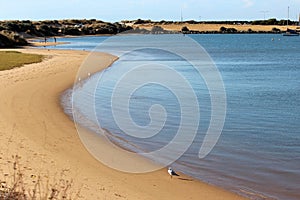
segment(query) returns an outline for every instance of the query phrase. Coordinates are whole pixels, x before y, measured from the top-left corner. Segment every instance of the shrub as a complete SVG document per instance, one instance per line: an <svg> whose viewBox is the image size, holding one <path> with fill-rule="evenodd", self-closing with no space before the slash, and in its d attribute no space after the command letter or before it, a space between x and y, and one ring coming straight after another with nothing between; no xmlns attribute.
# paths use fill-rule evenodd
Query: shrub
<svg viewBox="0 0 300 200"><path fill-rule="evenodd" d="M221 26L219 31L222 33L235 33L238 31L234 28L227 28L222 26L222 28Z"/></svg>
<svg viewBox="0 0 300 200"><path fill-rule="evenodd" d="M222 28L221 26L219 31L223 33L226 32L227 28L226 28L222 26Z"/></svg>
<svg viewBox="0 0 300 200"><path fill-rule="evenodd" d="M28 44L26 40L19 35L20 34L13 32L4 30L0 32L0 48L12 47L19 46L23 46Z"/></svg>
<svg viewBox="0 0 300 200"><path fill-rule="evenodd" d="M155 33L156 34L165 32L164 31L164 29L162 27L158 26L153 26L151 30L151 33Z"/></svg>
<svg viewBox="0 0 300 200"><path fill-rule="evenodd" d="M183 27L182 27L181 31L184 32L189 32L189 29L185 26Z"/></svg>
<svg viewBox="0 0 300 200"><path fill-rule="evenodd" d="M281 31L281 30L275 27L273 29L272 27L272 32L276 33L280 33Z"/></svg>

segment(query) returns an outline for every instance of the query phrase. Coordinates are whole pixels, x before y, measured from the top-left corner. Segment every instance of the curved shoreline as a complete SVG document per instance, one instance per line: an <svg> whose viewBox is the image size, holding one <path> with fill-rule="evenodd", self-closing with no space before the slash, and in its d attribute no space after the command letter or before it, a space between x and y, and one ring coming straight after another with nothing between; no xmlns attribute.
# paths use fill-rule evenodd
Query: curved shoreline
<svg viewBox="0 0 300 200"><path fill-rule="evenodd" d="M78 51L31 49L17 49L22 52L42 54L48 56L43 62L7 71L0 72L0 90L2 95L0 107L1 112L0 123L1 157L5 158L15 154L21 156L25 166L34 169L23 173L29 177L33 170L53 176L64 170L66 177L72 178L77 188L81 190L80 195L84 199L182 199L246 199L237 195L214 186L194 180L182 174L181 179L176 178L170 179L165 169L150 173L142 174L134 174L124 173L111 169L94 159L83 146L76 131L74 124L65 114L60 104L60 97L61 93L72 86L78 69L89 52ZM102 69L110 65L113 59L106 54L103 54Z"/></svg>

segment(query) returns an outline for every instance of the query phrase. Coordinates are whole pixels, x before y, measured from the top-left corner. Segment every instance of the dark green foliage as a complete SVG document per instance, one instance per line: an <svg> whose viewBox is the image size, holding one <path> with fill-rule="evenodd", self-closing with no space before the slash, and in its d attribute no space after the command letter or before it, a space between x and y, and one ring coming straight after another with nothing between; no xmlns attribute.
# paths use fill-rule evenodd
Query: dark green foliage
<svg viewBox="0 0 300 200"><path fill-rule="evenodd" d="M148 33L175 33L173 32L164 30L159 26L170 24L197 24L201 23L208 24L236 24L241 25L245 24L260 25L287 25L287 20L277 20L273 18L267 20L245 21L200 21L202 22L191 20L182 22L166 21L165 20L154 22L156 21L138 19L136 20L125 20L120 23L110 23L95 19L77 19L55 20L36 21L24 20L0 21L0 47L11 47L15 46L26 45L27 43L24 38L37 37L49 37L53 36L76 35L114 34L125 32L150 34ZM188 34L207 33L238 33L238 31L233 28L227 28L223 27L218 31L198 31L190 30L184 26L180 32ZM139 29L133 30L132 26L126 26L126 23L136 24L134 25L150 24L154 26L151 31L144 29ZM260 33L251 30L239 32L240 33ZM281 33L277 30L273 29L270 33ZM296 22L289 21L288 24L291 25L295 24Z"/></svg>
<svg viewBox="0 0 300 200"><path fill-rule="evenodd" d="M67 20L48 20L35 22L27 20L19 21L0 21L0 31L4 30L25 35L28 37L40 37L51 36L74 35L78 35L107 34L116 34L133 28L129 27L122 24L117 23L113 23L104 22L100 20L92 19L89 20L85 19L79 20L81 19L69 19Z"/></svg>
<svg viewBox="0 0 300 200"><path fill-rule="evenodd" d="M66 35L80 35L83 33L77 28L72 27L68 27L63 29L63 34Z"/></svg>
<svg viewBox="0 0 300 200"><path fill-rule="evenodd" d="M190 21L186 21L186 23L191 24L197 24L199 23L194 20L188 20Z"/></svg>
<svg viewBox="0 0 300 200"><path fill-rule="evenodd" d="M11 47L27 45L27 41L18 34L13 32L7 31L1 31L0 34L0 48L4 48Z"/></svg>
<svg viewBox="0 0 300 200"><path fill-rule="evenodd" d="M229 33L237 33L237 30L234 28L227 28L226 32Z"/></svg>
<svg viewBox="0 0 300 200"><path fill-rule="evenodd" d="M151 33L156 34L164 33L164 29L162 27L158 26L153 26L151 30Z"/></svg>
<svg viewBox="0 0 300 200"><path fill-rule="evenodd" d="M237 33L237 30L234 28L227 28L222 26L219 31L222 33Z"/></svg>
<svg viewBox="0 0 300 200"><path fill-rule="evenodd" d="M220 32L224 33L226 30L226 28L222 26L220 29Z"/></svg>
<svg viewBox="0 0 300 200"><path fill-rule="evenodd" d="M272 27L272 32L277 33L281 33L281 30L275 27L273 29Z"/></svg>
<svg viewBox="0 0 300 200"><path fill-rule="evenodd" d="M286 25L287 23L287 21L285 20L280 20L279 22L278 20L278 25Z"/></svg>
<svg viewBox="0 0 300 200"><path fill-rule="evenodd" d="M138 19L133 23L136 24L141 24L150 23L153 21L149 20L146 20Z"/></svg>
<svg viewBox="0 0 300 200"><path fill-rule="evenodd" d="M7 37L1 34L0 35L0 48L7 47L12 47L13 46L13 42Z"/></svg>
<svg viewBox="0 0 300 200"><path fill-rule="evenodd" d="M252 22L251 24L254 25L285 25L287 24L287 20L279 20L279 21L274 18L270 18L272 19L264 20L257 20ZM289 20L288 19L288 24L292 25L296 25L298 23L296 22Z"/></svg>
<svg viewBox="0 0 300 200"><path fill-rule="evenodd" d="M182 26L181 32L185 34L189 33L190 30L185 26L183 28Z"/></svg>
<svg viewBox="0 0 300 200"><path fill-rule="evenodd" d="M100 20L92 19L89 20L85 19L80 20L78 19L70 19L66 20L52 20L38 21L38 22L26 20L20 21L17 20L13 21L0 21L0 29L1 33L0 40L0 48L18 46L27 44L26 40L22 36L27 38L34 37L49 37L53 36L74 35L83 35L106 34L115 34L132 29L132 27L129 27L123 24L116 23L112 23L104 22Z"/></svg>

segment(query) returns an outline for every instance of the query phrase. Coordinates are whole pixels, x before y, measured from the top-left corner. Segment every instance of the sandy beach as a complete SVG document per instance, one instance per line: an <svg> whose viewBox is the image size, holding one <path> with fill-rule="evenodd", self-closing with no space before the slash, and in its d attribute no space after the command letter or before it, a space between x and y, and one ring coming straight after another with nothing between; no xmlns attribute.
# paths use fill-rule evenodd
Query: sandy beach
<svg viewBox="0 0 300 200"><path fill-rule="evenodd" d="M17 51L46 55L42 63L33 64L7 71L0 71L0 91L1 95L0 112L0 180L3 174L11 173L11 165L6 162L11 159L11 155L17 155L21 157L20 161L25 179L30 186L31 177L40 176L50 179L58 179L73 180L72 193L80 192L80 199L128 199L132 200L139 199L226 199L244 199L244 198L220 188L203 183L181 174L180 178L170 179L165 169L145 174L132 174L116 171L102 164L90 155L81 142L74 124L65 114L60 105L60 97L62 92L72 86L78 69L88 53L83 51L73 51L38 49L18 49ZM101 66L96 70L100 70L110 65L115 58L107 54L102 54Z"/></svg>

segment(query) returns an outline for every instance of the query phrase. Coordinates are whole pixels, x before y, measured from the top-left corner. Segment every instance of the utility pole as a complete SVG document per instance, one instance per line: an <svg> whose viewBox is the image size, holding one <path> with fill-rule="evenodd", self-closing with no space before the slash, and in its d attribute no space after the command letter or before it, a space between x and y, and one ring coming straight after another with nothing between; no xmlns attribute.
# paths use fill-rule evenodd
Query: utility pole
<svg viewBox="0 0 300 200"><path fill-rule="evenodd" d="M288 5L288 9L287 20L287 28L289 24L289 7Z"/></svg>
<svg viewBox="0 0 300 200"><path fill-rule="evenodd" d="M264 10L259 12L263 13L264 17L264 21L265 20L266 14L267 13L270 11Z"/></svg>
<svg viewBox="0 0 300 200"><path fill-rule="evenodd" d="M181 9L181 16L180 19L182 23L183 21L182 8Z"/></svg>

